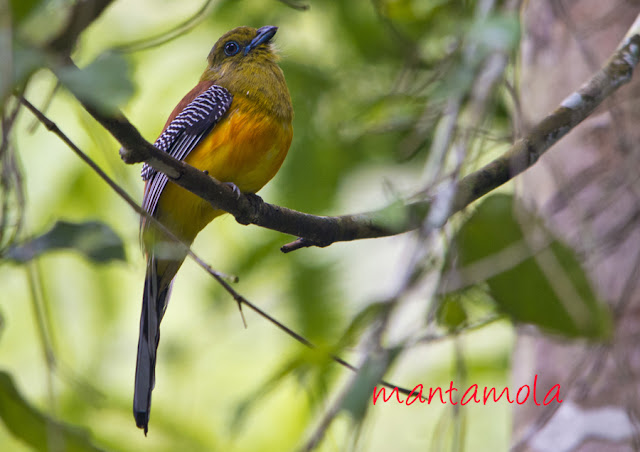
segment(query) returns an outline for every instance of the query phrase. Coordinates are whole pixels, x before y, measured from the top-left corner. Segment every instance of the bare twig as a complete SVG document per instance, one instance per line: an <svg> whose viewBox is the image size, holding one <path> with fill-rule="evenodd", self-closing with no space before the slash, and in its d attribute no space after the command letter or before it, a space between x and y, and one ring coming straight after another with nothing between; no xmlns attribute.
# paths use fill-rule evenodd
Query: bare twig
<svg viewBox="0 0 640 452"><path fill-rule="evenodd" d="M51 89L45 99L40 108L43 113L46 113L49 109L53 101L55 96L60 88L61 88L61 84L59 80L56 80L55 85ZM38 127L41 123L37 118L33 118L33 123L29 126L28 131L30 133L34 133Z"/></svg>
<svg viewBox="0 0 640 452"><path fill-rule="evenodd" d="M592 113L599 104L621 86L631 80L633 70L637 64L640 53L640 37L637 33L629 37L600 70L578 90L566 98L559 107L546 117L524 137L520 139L504 154L481 169L467 176L460 181L453 211L458 211L473 201L506 182L536 163L540 156L578 124Z"/></svg>

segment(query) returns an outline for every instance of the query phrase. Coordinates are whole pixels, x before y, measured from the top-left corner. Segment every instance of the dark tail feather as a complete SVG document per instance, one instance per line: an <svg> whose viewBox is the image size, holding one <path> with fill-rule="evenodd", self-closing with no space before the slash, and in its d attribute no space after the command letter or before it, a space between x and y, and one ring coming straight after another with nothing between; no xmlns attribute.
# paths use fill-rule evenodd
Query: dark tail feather
<svg viewBox="0 0 640 452"><path fill-rule="evenodd" d="M143 297L135 378L135 383L133 407L133 413L138 427L144 430L145 436L147 433L150 414L151 395L155 382L156 353L159 341L159 326L165 311L171 288L171 284L164 288L160 288L160 278L156 272L157 264L154 257L149 257Z"/></svg>

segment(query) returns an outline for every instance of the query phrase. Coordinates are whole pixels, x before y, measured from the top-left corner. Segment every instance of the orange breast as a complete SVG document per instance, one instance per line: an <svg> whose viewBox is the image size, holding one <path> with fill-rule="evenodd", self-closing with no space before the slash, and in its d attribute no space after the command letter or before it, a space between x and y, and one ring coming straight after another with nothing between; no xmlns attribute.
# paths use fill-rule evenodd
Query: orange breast
<svg viewBox="0 0 640 452"><path fill-rule="evenodd" d="M278 171L288 151L292 138L292 127L290 122L284 122L269 115L232 107L232 110L192 152L184 159L187 163L199 169L208 171L211 176L223 182L233 182L241 191L254 193L261 189ZM214 218L225 212L212 209L210 204L170 181L162 192L155 215L176 234L188 243L192 242L196 235Z"/></svg>

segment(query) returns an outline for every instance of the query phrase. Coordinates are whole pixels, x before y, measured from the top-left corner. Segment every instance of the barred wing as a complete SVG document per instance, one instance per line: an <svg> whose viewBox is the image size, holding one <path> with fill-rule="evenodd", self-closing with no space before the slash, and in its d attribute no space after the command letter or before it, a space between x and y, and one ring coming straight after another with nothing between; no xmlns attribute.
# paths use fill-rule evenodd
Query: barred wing
<svg viewBox="0 0 640 452"><path fill-rule="evenodd" d="M184 160L187 156L208 134L228 111L233 99L232 95L223 87L216 85L212 85L192 100L170 123L154 144L159 149L180 160ZM147 181L144 194L142 207L151 215L155 213L159 199L168 181L167 176L144 163L141 174L143 180Z"/></svg>

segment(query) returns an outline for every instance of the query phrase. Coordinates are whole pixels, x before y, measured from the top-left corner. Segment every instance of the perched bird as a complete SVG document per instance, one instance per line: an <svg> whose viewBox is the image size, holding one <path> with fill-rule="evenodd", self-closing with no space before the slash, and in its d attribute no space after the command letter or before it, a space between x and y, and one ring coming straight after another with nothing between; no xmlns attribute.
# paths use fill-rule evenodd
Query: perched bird
<svg viewBox="0 0 640 452"><path fill-rule="evenodd" d="M217 41L207 58L208 64L198 83L179 103L168 118L163 131L154 144L159 149L209 174L217 180L233 184L243 192L254 193L263 187L278 171L288 151L292 138L293 111L289 92L271 41L277 30L273 25L260 28L238 27L228 32ZM137 426L147 433L150 414L151 393L155 383L156 352L159 340L159 326L167 307L173 280L186 256L185 248L170 246L171 240L149 221L141 221L141 233L147 261L138 346L133 411ZM182 241L189 245L206 225L224 212L213 208L209 203L168 180L165 175L146 165L142 168L142 177L145 182L143 208Z"/></svg>

